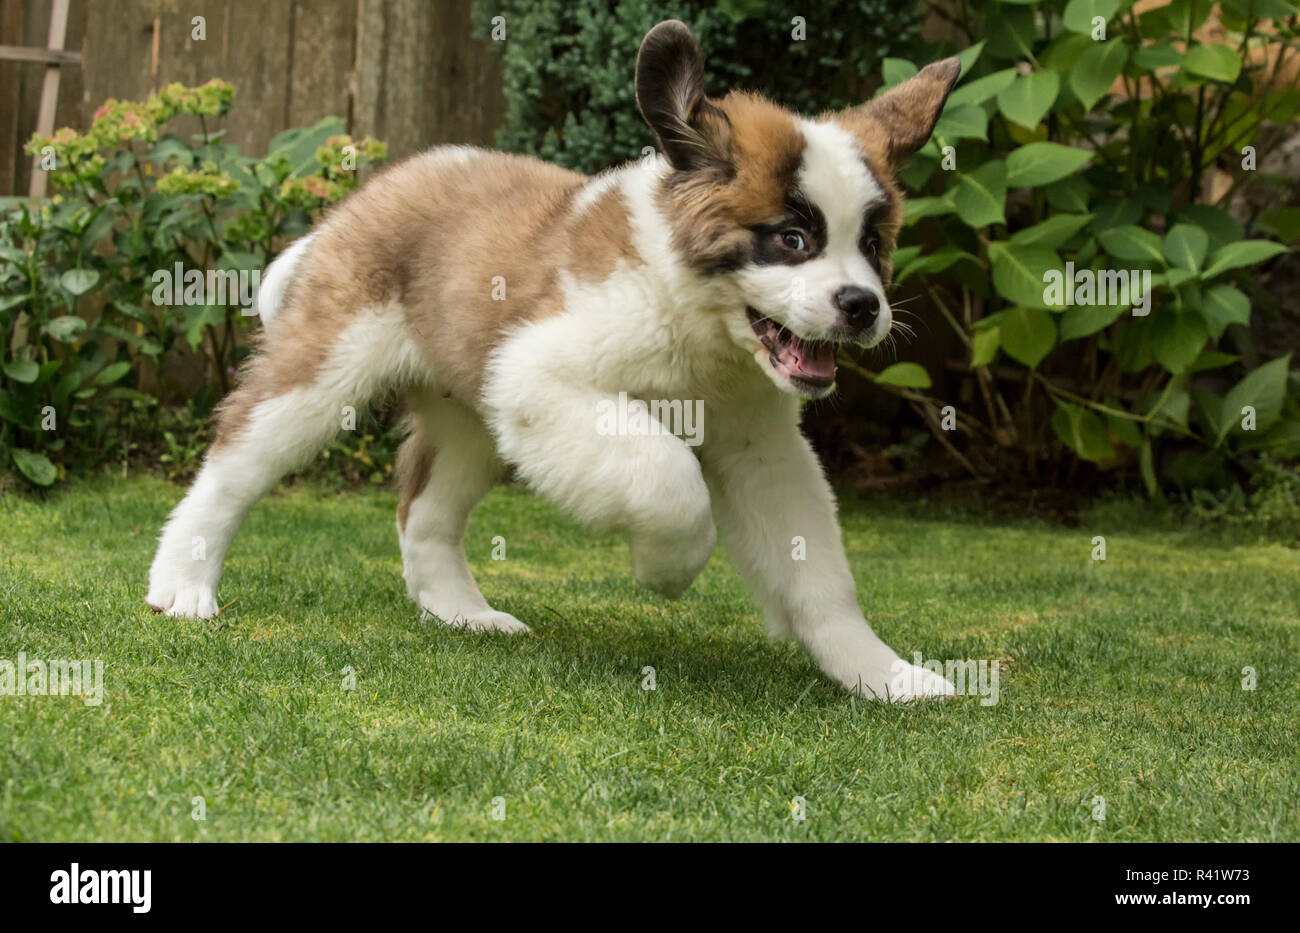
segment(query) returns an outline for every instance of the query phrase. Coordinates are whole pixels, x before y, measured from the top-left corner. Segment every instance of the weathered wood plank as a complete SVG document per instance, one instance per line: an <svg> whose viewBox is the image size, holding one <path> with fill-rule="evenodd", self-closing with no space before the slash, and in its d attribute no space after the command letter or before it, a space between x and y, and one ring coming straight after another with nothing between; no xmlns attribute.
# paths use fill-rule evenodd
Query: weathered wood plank
<svg viewBox="0 0 1300 933"><path fill-rule="evenodd" d="M6 195L16 190L15 185L18 162L22 161L19 118L20 103L22 96L21 78L26 67L14 61L0 61L0 195ZM19 0L0 0L0 42L17 43L22 39L23 5Z"/></svg>
<svg viewBox="0 0 1300 933"><path fill-rule="evenodd" d="M310 125L327 116L338 116L348 123L351 109L351 82L357 21L356 0L297 0L294 4L292 57L290 71L291 89L288 119L288 126Z"/></svg>
<svg viewBox="0 0 1300 933"><path fill-rule="evenodd" d="M233 113L226 123L230 130L230 141L237 143L245 153L257 155L263 154L270 139L289 127L289 103L292 91L293 5L289 0L279 0L274 3L234 3L229 8L229 42L226 61L220 73L214 68L204 79L219 75L234 84L237 91Z"/></svg>
<svg viewBox="0 0 1300 933"><path fill-rule="evenodd" d="M142 99L159 86L175 81L193 85L218 76L236 85L237 95L226 138L251 154L261 154L272 137L290 126L310 124L329 114L343 117L354 135L370 134L389 142L391 158L399 158L440 142L490 144L505 107L500 90L500 62L489 46L472 35L468 0L184 0L71 0L66 49L82 54L83 68L63 68L55 125L84 128L105 98ZM41 82L41 65L0 61L0 195L27 190L29 160L16 155L35 128ZM0 43L42 49L48 36L50 0L0 0ZM206 38L200 41L193 36L195 16L205 16ZM171 128L183 135L198 131L197 122L178 123Z"/></svg>
<svg viewBox="0 0 1300 933"><path fill-rule="evenodd" d="M489 144L505 107L500 88L499 62L487 44L472 36L469 4L463 0L361 0L358 31L354 120L356 134L370 134L389 141L391 157L398 158L442 142Z"/></svg>
<svg viewBox="0 0 1300 933"><path fill-rule="evenodd" d="M0 45L0 61L35 62L50 64L71 65L80 65L82 60L80 52L60 49L30 48L21 46Z"/></svg>
<svg viewBox="0 0 1300 933"><path fill-rule="evenodd" d="M31 186L32 162L23 152L23 148L37 128L41 99L45 86L45 67L26 63L17 65L20 70L18 105L12 187L0 190L4 194L28 194ZM78 125L81 119L84 78L83 68L69 67L61 69L59 86L52 124L55 128L65 125ZM29 47L45 47L49 41L52 3L24 3L20 37L16 44ZM84 51L86 0L71 0L63 43L65 48Z"/></svg>

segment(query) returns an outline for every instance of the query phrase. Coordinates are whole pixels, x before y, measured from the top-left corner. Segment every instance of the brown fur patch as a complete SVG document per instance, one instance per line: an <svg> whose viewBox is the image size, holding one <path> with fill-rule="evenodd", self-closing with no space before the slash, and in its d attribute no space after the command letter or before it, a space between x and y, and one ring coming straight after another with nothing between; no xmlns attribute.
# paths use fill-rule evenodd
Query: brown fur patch
<svg viewBox="0 0 1300 933"><path fill-rule="evenodd" d="M420 496L427 486L437 451L430 447L417 428L403 443L399 450L395 468L400 495L397 513L398 528L404 533L412 502Z"/></svg>
<svg viewBox="0 0 1300 933"><path fill-rule="evenodd" d="M744 264L753 245L749 227L780 216L800 166L805 143L794 114L756 95L734 91L715 105L726 117L730 127L730 174L707 171L677 172L666 178L664 188L670 204L675 243L692 265L704 272L718 271Z"/></svg>
<svg viewBox="0 0 1300 933"><path fill-rule="evenodd" d="M612 273L619 259L633 266L642 262L633 242L633 233L626 201L616 188L604 192L575 219L573 226L575 237L570 243L567 269L579 279L588 282L602 281Z"/></svg>
<svg viewBox="0 0 1300 933"><path fill-rule="evenodd" d="M310 384L359 310L396 300L402 303L411 332L444 390L469 406L477 404L486 358L509 327L562 310L558 273L565 269L586 282L606 278L619 260L639 264L625 202L616 187L603 193L579 215L572 212L573 199L589 178L527 157L480 151L461 162L433 153L388 168L331 211L296 270L270 328L274 336L260 341L243 374L240 387L222 403L216 450L232 442L258 402Z"/></svg>

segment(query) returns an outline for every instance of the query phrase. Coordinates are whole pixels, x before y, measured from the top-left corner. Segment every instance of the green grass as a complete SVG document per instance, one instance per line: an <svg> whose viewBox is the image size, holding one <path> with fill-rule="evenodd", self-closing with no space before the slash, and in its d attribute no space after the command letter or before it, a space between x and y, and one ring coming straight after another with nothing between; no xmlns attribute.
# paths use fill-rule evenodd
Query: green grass
<svg viewBox="0 0 1300 933"><path fill-rule="evenodd" d="M499 489L475 513L466 547L488 601L532 624L532 637L473 635L419 622L403 591L390 492L327 494L308 484L275 494L256 508L232 549L222 590L226 611L210 624L154 617L141 601L155 533L182 490L154 479L75 484L39 500L9 493L0 498L0 658L103 658L107 699L97 708L70 697L0 696L0 840L1300 840L1297 697L1300 551L1152 524L1111 507L1074 528L973 518L916 503L844 503L845 534L868 619L902 655L1003 660L1000 703L986 708L975 698L892 707L852 699L827 682L794 644L767 642L749 599L720 552L682 602L667 603L636 587L623 540L586 534L522 491ZM1091 561L1091 538L1106 535L1108 561ZM657 669L657 691L641 690L641 668ZM192 797L205 797L207 821L191 819ZM507 539L507 560L490 559L495 535ZM1257 669L1258 689L1243 691L1241 669ZM1090 819L1095 796L1106 798L1106 821ZM492 798L505 797L506 820L491 819ZM806 799L806 821L790 818L795 796ZM344 667L356 669L356 690L342 690Z"/></svg>

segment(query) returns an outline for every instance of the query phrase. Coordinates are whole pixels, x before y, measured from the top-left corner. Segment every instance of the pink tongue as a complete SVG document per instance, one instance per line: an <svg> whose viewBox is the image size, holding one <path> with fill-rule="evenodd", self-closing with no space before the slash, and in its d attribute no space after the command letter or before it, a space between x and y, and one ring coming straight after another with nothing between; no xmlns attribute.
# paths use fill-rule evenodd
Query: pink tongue
<svg viewBox="0 0 1300 933"><path fill-rule="evenodd" d="M779 350L778 356L785 365L798 374L816 381L825 381L835 378L835 357L833 344L825 343L809 344L792 335L790 342Z"/></svg>

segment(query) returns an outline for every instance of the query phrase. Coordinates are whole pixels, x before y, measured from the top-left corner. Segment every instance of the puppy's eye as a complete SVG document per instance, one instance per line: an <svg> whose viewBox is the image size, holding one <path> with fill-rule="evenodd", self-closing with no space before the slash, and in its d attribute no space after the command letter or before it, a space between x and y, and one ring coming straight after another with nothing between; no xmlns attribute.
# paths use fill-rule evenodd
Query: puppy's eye
<svg viewBox="0 0 1300 933"><path fill-rule="evenodd" d="M876 257L878 250L878 240L874 237L868 237L863 243L862 249L864 254L868 257Z"/></svg>
<svg viewBox="0 0 1300 933"><path fill-rule="evenodd" d="M796 229L790 229L780 232L781 243L788 248L795 251L804 251L806 248L806 241L802 232Z"/></svg>

